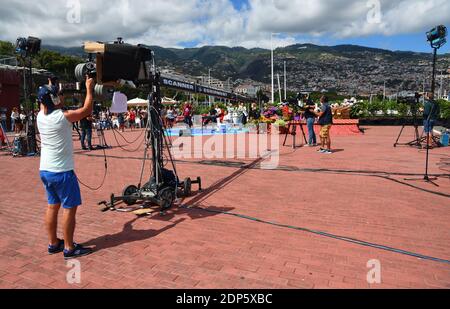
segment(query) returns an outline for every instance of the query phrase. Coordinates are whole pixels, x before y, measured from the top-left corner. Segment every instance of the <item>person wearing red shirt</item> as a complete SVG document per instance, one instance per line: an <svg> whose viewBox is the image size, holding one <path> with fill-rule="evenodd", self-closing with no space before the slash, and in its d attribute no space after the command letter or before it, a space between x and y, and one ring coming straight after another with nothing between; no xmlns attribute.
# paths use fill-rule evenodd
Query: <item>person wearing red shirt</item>
<svg viewBox="0 0 450 309"><path fill-rule="evenodd" d="M136 126L136 114L133 108L129 113L128 118L129 118L129 122L131 130L132 131Z"/></svg>
<svg viewBox="0 0 450 309"><path fill-rule="evenodd" d="M184 123L187 124L191 129L193 126L192 118L193 112L193 108L191 104L190 103L186 103L186 104L184 107L183 113L184 119Z"/></svg>

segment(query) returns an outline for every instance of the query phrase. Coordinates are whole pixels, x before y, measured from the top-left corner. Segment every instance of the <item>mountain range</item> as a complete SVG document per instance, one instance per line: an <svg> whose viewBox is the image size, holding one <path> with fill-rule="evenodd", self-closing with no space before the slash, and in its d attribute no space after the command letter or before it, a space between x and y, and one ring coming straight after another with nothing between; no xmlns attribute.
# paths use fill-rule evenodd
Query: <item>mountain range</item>
<svg viewBox="0 0 450 309"><path fill-rule="evenodd" d="M296 90L302 89L317 90L321 88L339 91L380 91L380 86L386 82L387 88L392 90L401 87L405 90L416 88L418 84L422 84L429 74L431 63L431 48L429 53L423 53L387 50L353 45L321 46L310 44L298 44L275 49L275 72L283 76L284 65L286 61L289 88ZM253 81L267 84L271 81L270 58L270 50L258 48L248 49L241 47L209 46L197 48L176 49L151 46L155 54L157 66L168 68L179 73L193 76L208 75L210 69L214 78L225 80L229 78L235 81ZM55 51L65 55L85 57L82 47L67 48L56 46L43 46L44 49ZM439 55L438 70L447 70L450 66L450 54Z"/></svg>

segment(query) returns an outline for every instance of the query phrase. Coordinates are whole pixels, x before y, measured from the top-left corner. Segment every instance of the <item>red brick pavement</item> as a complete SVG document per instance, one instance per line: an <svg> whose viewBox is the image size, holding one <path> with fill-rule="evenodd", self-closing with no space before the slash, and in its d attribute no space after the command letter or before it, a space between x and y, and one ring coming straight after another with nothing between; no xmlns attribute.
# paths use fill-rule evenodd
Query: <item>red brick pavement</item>
<svg viewBox="0 0 450 309"><path fill-rule="evenodd" d="M224 215L176 208L164 217L158 215L139 218L131 214L109 212L100 213L96 203L107 198L113 192L120 193L124 185L138 182L140 161L126 157L140 157L141 153L129 153L117 148L108 151L109 174L104 187L95 193L82 188L84 203L79 212L76 240L98 248L94 255L80 259L82 271L81 284L69 285L66 280L68 268L61 255L49 256L45 254L46 238L43 222L46 200L38 175L39 158L12 158L0 152L0 235L0 288L304 288L450 288L450 265L411 257L310 234ZM210 194L201 194L182 203L217 210L223 210L286 224L324 231L450 260L449 199L383 178L366 175L301 171L306 168L364 170L420 174L423 170L424 153L412 148L392 148L399 129L383 127L369 127L365 135L335 138L334 144L339 151L331 156L316 154L315 149L303 148L294 151L289 147L281 149L280 170L241 169L237 167L211 166L183 160L178 166L181 177L202 175L206 188L219 184ZM82 181L92 186L98 185L103 174L103 158L77 154L76 158L77 172ZM449 162L450 152L448 148L431 150L430 168L432 173L447 173L438 168ZM382 284L368 285L366 278L368 270L366 263L372 259L379 259L382 269ZM409 182L417 187L450 194L449 178L439 178L439 188L420 182ZM393 179L403 182L405 176L391 175ZM138 133L126 133L130 141ZM412 130L405 135L406 140L413 135ZM247 163L252 160L235 159Z"/></svg>

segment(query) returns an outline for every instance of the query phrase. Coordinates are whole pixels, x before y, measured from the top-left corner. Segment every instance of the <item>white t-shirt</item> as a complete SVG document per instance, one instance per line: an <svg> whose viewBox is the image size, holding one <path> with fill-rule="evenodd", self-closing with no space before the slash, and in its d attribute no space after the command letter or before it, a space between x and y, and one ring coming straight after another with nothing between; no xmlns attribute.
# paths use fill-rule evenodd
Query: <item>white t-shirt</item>
<svg viewBox="0 0 450 309"><path fill-rule="evenodd" d="M41 111L37 117L37 123L41 139L41 155L40 170L49 172L58 173L66 172L74 170L73 148L72 131L72 125L66 118L62 110L55 110L52 114L46 115Z"/></svg>

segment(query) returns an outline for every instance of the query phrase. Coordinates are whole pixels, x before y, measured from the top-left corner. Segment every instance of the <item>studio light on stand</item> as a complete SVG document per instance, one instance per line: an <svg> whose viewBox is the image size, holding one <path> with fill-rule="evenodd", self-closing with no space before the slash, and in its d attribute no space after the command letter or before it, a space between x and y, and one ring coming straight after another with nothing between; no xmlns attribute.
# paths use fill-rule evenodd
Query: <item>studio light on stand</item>
<svg viewBox="0 0 450 309"><path fill-rule="evenodd" d="M29 121L27 121L27 133L28 149L29 155L33 155L37 154L36 134L35 125L35 104L32 99L33 78L32 75L32 61L33 57L39 53L41 49L41 39L34 37L22 38L17 38L15 51L28 65L28 77L24 85L25 92L24 97L28 99L31 106L31 110L28 110L26 114L31 115L31 126Z"/></svg>
<svg viewBox="0 0 450 309"><path fill-rule="evenodd" d="M448 33L447 29L444 25L440 25L427 32L427 40L430 44L433 49L433 61L432 78L431 93L433 96L432 103L432 107L427 120L427 124L429 124L432 116L436 108L437 103L434 99L435 90L436 86L436 73L437 51L448 42L446 38ZM417 181L422 180L433 185L438 186L438 185L432 181L437 179L436 177L432 178L429 175L429 160L430 138L431 130L427 130L426 162L425 173L423 179L404 179L412 181L417 180Z"/></svg>

